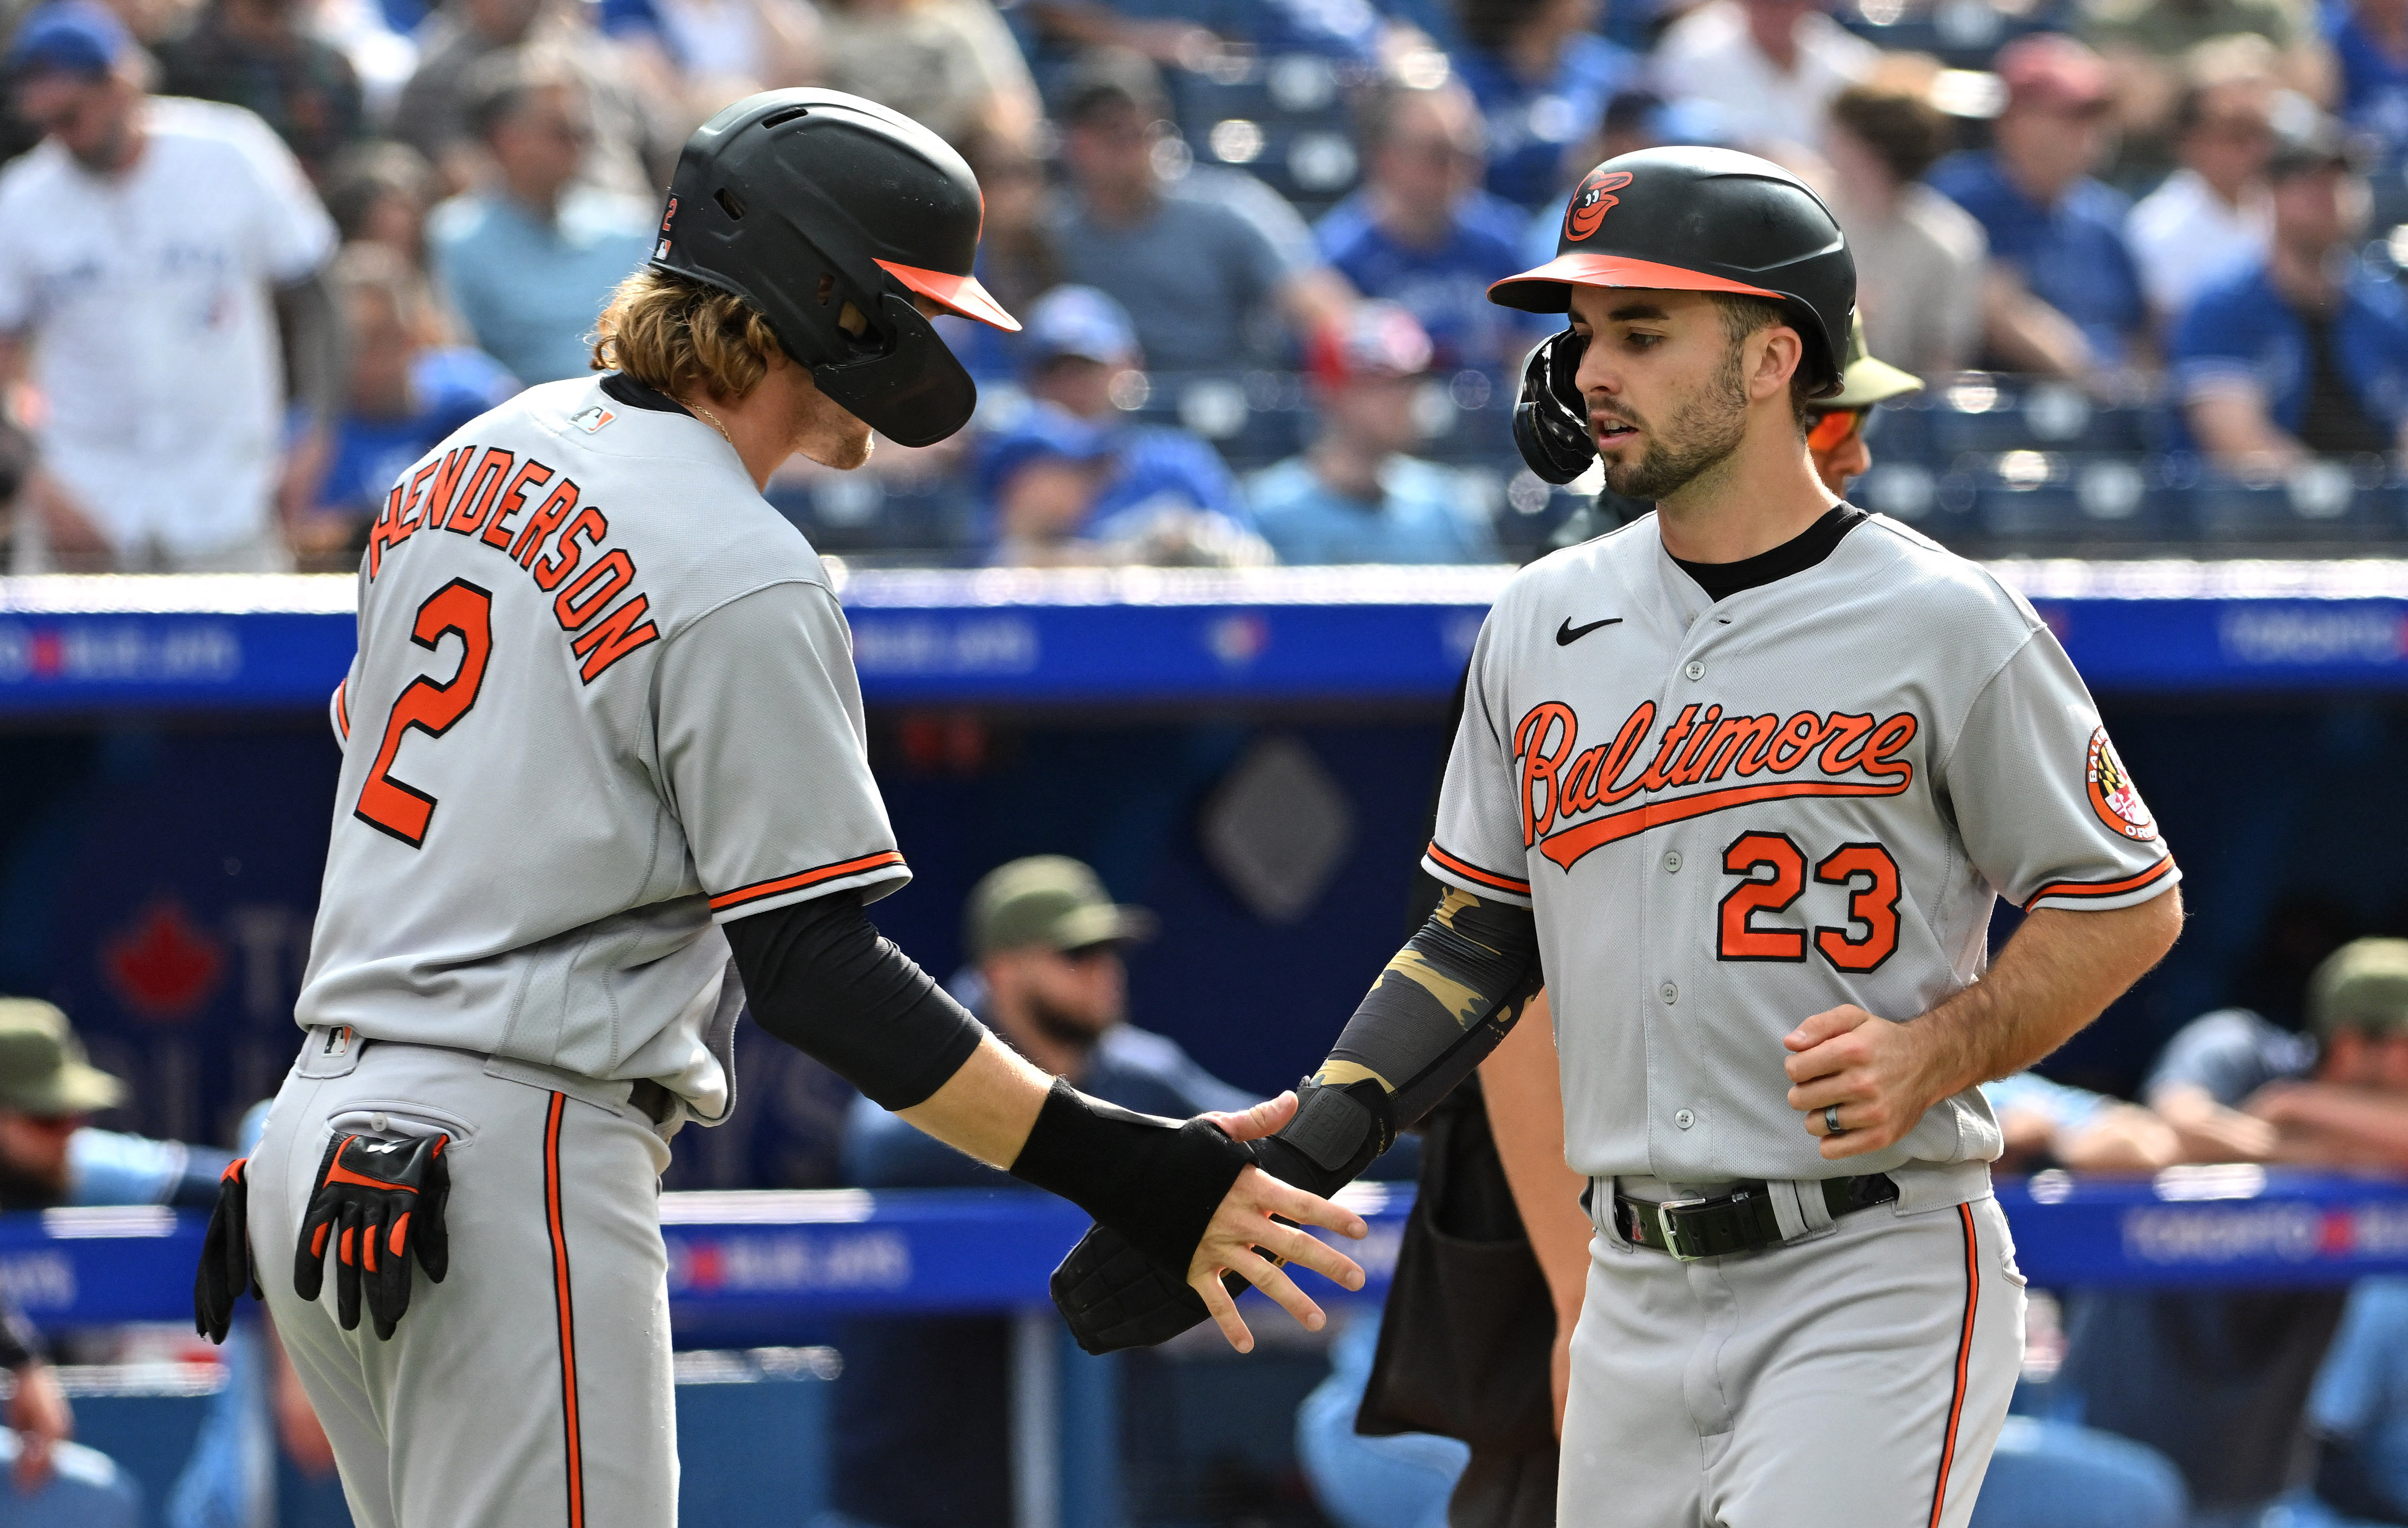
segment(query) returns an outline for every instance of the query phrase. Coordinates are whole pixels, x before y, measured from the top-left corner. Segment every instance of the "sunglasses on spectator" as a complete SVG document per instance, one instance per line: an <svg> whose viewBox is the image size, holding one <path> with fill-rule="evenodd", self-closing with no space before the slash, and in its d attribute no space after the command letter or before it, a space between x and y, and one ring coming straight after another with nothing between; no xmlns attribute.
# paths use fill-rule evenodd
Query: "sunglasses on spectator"
<svg viewBox="0 0 2408 1528"><path fill-rule="evenodd" d="M1114 942L1104 942L1062 950L1057 953L1062 959L1074 964L1084 965L1108 956L1118 956L1120 946Z"/></svg>
<svg viewBox="0 0 2408 1528"><path fill-rule="evenodd" d="M1850 439L1869 432L1870 409L1837 409L1811 414L1806 440L1811 450L1817 453L1828 453L1845 444Z"/></svg>

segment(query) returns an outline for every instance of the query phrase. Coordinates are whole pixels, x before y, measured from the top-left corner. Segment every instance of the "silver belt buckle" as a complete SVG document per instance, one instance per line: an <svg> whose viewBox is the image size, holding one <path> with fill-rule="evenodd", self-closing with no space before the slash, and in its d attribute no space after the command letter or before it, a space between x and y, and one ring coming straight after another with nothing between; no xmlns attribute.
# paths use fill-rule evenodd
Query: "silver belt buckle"
<svg viewBox="0 0 2408 1528"><path fill-rule="evenodd" d="M1655 1203L1651 1205L1657 1232L1667 1254L1681 1261L1699 1261L1709 1254L1688 1249L1684 1244L1672 1217L1666 1212L1704 1204L1710 1202L1704 1196Z"/></svg>

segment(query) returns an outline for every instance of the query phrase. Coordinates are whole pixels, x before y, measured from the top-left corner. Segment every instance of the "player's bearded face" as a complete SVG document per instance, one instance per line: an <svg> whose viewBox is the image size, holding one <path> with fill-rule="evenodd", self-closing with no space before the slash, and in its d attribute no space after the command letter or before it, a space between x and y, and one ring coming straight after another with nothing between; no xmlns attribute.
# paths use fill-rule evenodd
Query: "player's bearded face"
<svg viewBox="0 0 2408 1528"><path fill-rule="evenodd" d="M1711 299L1695 294L1643 294L1578 289L1572 311L1590 332L1590 356L1584 356L1579 377L1590 409L1589 422L1608 486L1624 497L1653 501L1667 497L1732 455L1744 437L1749 409L1742 345L1731 341Z"/></svg>
<svg viewBox="0 0 2408 1528"><path fill-rule="evenodd" d="M830 397L810 385L799 402L794 451L821 465L845 471L860 467L868 460L874 444L871 428Z"/></svg>

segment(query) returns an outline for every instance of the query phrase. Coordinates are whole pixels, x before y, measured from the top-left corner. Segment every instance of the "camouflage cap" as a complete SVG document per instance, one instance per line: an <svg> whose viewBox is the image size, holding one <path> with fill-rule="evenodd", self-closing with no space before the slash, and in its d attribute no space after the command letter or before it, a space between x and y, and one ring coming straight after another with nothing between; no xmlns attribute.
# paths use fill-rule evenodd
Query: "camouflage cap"
<svg viewBox="0 0 2408 1528"><path fill-rule="evenodd" d="M1863 409L1923 388L1923 382L1912 373L1870 355L1866 344L1861 312L1853 319L1841 393L1828 399L1817 400L1813 406L1821 410Z"/></svg>
<svg viewBox="0 0 2408 1528"><path fill-rule="evenodd" d="M125 1087L118 1078L91 1066L64 1014L52 1003L32 999L0 999L0 1108L50 1117L88 1114L113 1107L122 1101Z"/></svg>
<svg viewBox="0 0 2408 1528"><path fill-rule="evenodd" d="M1092 869L1074 858L1048 855L1019 858L992 871L972 888L966 914L965 945L974 960L1003 950L1037 946L1066 950L1104 944L1134 942L1151 938L1158 926L1154 915L1142 908L1115 904Z"/></svg>
<svg viewBox="0 0 2408 1528"><path fill-rule="evenodd" d="M2310 977L2306 1006L2310 1027L2320 1036L2344 1029L2378 1033L2408 1030L2408 938L2367 938L2345 944L2326 959Z"/></svg>

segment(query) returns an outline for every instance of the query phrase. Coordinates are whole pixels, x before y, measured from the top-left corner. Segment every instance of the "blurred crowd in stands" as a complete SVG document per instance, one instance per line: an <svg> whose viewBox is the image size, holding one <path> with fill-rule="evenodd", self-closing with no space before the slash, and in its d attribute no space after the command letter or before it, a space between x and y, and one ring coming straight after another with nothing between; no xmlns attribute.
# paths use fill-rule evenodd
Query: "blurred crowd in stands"
<svg viewBox="0 0 2408 1528"><path fill-rule="evenodd" d="M15 570L346 569L396 468L518 387L584 374L602 298L646 253L676 146L713 109L756 88L818 83L865 94L921 119L960 148L985 187L982 279L1029 324L1019 337L946 325L983 386L974 429L845 477L793 463L771 497L827 552L930 563L1487 562L1528 554L1583 500L1519 470L1508 427L1523 356L1546 322L1487 304L1486 284L1552 254L1564 195L1597 160L1653 144L1727 144L1782 160L1824 191L1856 248L1869 350L1929 384L1877 412L1886 439L1858 497L1956 543L2367 542L2408 536L2408 329L2390 234L2408 215L2408 0L0 0L9 112L0 143L0 319L8 564Z"/></svg>

